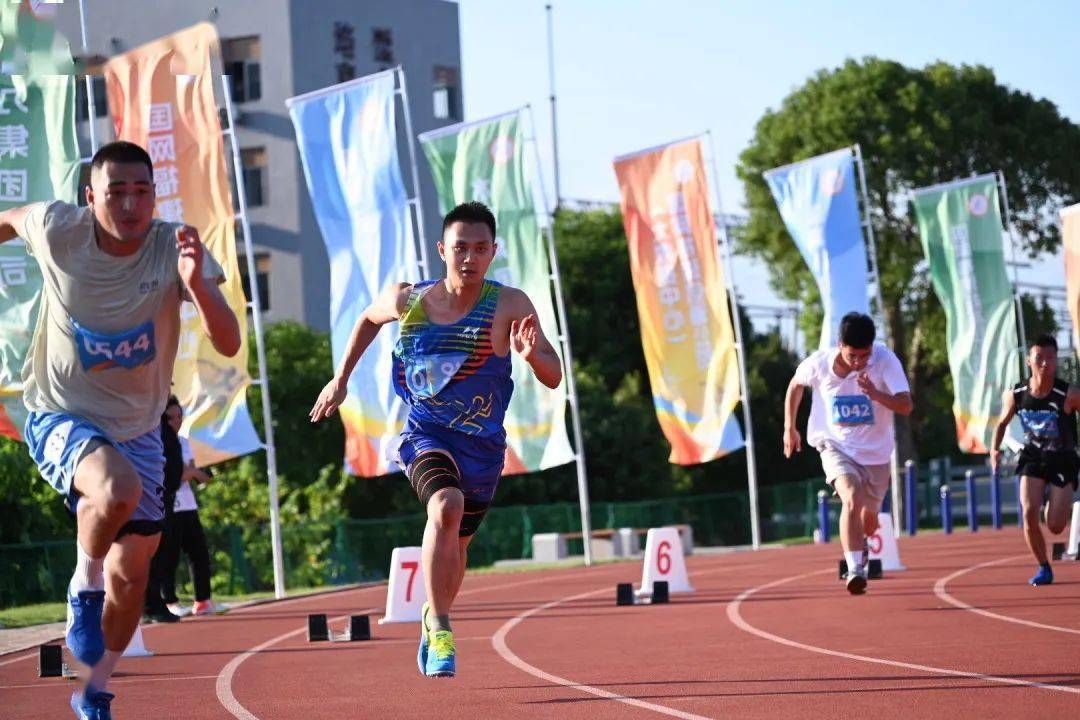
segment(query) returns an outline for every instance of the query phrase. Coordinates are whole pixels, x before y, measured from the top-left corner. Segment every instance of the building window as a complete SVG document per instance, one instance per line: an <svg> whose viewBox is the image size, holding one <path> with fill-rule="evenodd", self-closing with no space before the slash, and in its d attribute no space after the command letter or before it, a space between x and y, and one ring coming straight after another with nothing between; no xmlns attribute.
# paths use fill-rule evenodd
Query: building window
<svg viewBox="0 0 1080 720"><path fill-rule="evenodd" d="M435 119L444 120L457 120L461 117L458 93L458 76L456 68L436 66L434 70L433 110Z"/></svg>
<svg viewBox="0 0 1080 720"><path fill-rule="evenodd" d="M261 42L259 36L249 36L222 40L221 44L223 65L226 73L230 76L230 88L233 101L239 103L254 101L261 99Z"/></svg>
<svg viewBox="0 0 1080 720"><path fill-rule="evenodd" d="M384 69L394 64L393 37L391 28L377 28L372 28L372 39L373 61L378 64Z"/></svg>
<svg viewBox="0 0 1080 720"><path fill-rule="evenodd" d="M95 117L99 118L108 116L108 109L106 87L104 78L100 76L92 76L92 81ZM81 77L76 80L76 121L86 120L89 115L85 78Z"/></svg>
<svg viewBox="0 0 1080 720"><path fill-rule="evenodd" d="M249 208L264 206L267 201L266 174L267 164L267 154L264 147L241 148L241 160L246 203Z"/></svg>
<svg viewBox="0 0 1080 720"><path fill-rule="evenodd" d="M258 299L261 310L266 313L270 308L270 300L269 283L271 260L269 253L255 253L256 279L258 290ZM247 259L243 254L237 258L244 295L250 300L253 296L251 290Z"/></svg>

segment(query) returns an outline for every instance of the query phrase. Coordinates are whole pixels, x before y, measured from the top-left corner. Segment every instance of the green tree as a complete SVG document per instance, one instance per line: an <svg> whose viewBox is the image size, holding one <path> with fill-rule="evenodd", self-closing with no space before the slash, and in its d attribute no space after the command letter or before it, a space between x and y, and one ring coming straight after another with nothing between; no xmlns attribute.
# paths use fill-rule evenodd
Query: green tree
<svg viewBox="0 0 1080 720"><path fill-rule="evenodd" d="M1062 117L1054 103L1001 85L988 67L937 63L918 69L873 57L817 73L758 121L753 140L741 156L737 171L745 188L750 221L738 237L740 251L761 258L769 268L774 289L785 299L802 302L807 311L806 336L815 337L820 326L820 301L811 276L789 238L761 174L774 167L857 143L863 151L888 333L911 378L917 406L910 423L901 422L901 454L907 458L940 435L936 416L945 404L939 394L946 391L947 366L945 358L943 313L929 283L914 219L907 199L912 189L977 173L1002 169L1008 181L1008 200L1022 248L1032 257L1057 247L1061 240L1051 211L1080 197L1080 127Z"/></svg>

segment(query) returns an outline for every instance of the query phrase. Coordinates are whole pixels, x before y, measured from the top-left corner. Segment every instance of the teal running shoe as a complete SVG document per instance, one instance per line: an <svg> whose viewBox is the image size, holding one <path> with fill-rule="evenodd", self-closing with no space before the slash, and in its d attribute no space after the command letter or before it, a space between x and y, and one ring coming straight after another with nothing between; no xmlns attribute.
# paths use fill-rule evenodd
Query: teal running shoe
<svg viewBox="0 0 1080 720"><path fill-rule="evenodd" d="M425 674L430 677L454 677L456 670L455 659L456 651L452 632L440 630L430 633L429 647Z"/></svg>
<svg viewBox="0 0 1080 720"><path fill-rule="evenodd" d="M421 611L421 627L419 647L417 655L417 662L419 670L421 674L426 674L429 644L427 623L426 619L430 608L428 603L424 601Z"/></svg>

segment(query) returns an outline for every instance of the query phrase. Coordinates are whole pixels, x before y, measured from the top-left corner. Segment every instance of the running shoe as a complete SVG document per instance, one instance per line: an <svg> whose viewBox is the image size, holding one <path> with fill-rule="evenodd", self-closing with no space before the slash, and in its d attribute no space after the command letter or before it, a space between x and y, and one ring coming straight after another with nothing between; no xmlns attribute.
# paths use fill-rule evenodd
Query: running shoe
<svg viewBox="0 0 1080 720"><path fill-rule="evenodd" d="M180 618L188 616L192 611L179 602L175 603L168 603L166 606L170 613Z"/></svg>
<svg viewBox="0 0 1080 720"><path fill-rule="evenodd" d="M192 607L191 614L195 616L200 616L216 614L218 610L212 602L211 600L206 600L202 601L195 601Z"/></svg>
<svg viewBox="0 0 1080 720"><path fill-rule="evenodd" d="M421 611L421 624L420 641L417 656L417 662L419 670L421 674L426 674L428 655L429 640L426 620L429 609L428 603L424 601Z"/></svg>
<svg viewBox="0 0 1080 720"><path fill-rule="evenodd" d="M1040 565L1038 572L1033 577L1028 580L1029 584L1033 586L1048 585L1053 583L1053 573L1050 564L1048 563Z"/></svg>
<svg viewBox="0 0 1080 720"><path fill-rule="evenodd" d="M85 690L73 693L70 704L75 713L77 720L112 720L110 705L115 696L107 692L98 691L88 685Z"/></svg>
<svg viewBox="0 0 1080 720"><path fill-rule="evenodd" d="M83 590L72 595L69 585L68 593L66 639L66 645L80 662L91 667L97 663L104 654L105 649L103 632L101 623L105 594L104 590Z"/></svg>
<svg viewBox="0 0 1080 720"><path fill-rule="evenodd" d="M848 591L853 595L859 595L865 593L867 585L866 577L863 573L855 571L850 571L846 576L846 586Z"/></svg>
<svg viewBox="0 0 1080 720"><path fill-rule="evenodd" d="M456 651L452 632L441 630L430 633L430 644L426 666L425 674L430 677L453 677L456 671L455 660Z"/></svg>

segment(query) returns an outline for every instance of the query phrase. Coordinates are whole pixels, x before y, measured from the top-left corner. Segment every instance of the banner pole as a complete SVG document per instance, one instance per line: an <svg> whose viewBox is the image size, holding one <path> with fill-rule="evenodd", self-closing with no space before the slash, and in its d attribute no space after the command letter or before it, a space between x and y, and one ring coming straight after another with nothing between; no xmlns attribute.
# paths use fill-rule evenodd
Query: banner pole
<svg viewBox="0 0 1080 720"><path fill-rule="evenodd" d="M236 132L229 76L224 74L221 78L228 122L234 175L241 222L251 295L250 301L260 376L258 380L261 390L269 496L270 523L275 594L278 599L285 597L285 585L278 490L278 480L269 388L269 375L267 367L262 322L262 311L246 199L246 190Z"/></svg>
<svg viewBox="0 0 1080 720"><path fill-rule="evenodd" d="M708 140L716 206L716 212L719 218L718 227L721 243L724 249L725 276L732 314L737 350L737 357L740 376L745 433L745 445L747 464L748 493L751 517L751 537L753 550L759 549L761 541L760 533L757 476L754 439L751 411L749 386L746 371L746 348L743 338L733 271L731 264L731 245L724 219L716 160L716 152L711 130L705 133Z"/></svg>
<svg viewBox="0 0 1080 720"><path fill-rule="evenodd" d="M96 107L93 89L93 77L87 72L84 76L87 97L88 119L87 124L91 147L91 155L96 154L98 147L96 132ZM84 0L78 1L82 47L85 55L89 56L87 24L85 19Z"/></svg>
<svg viewBox="0 0 1080 720"><path fill-rule="evenodd" d="M537 183L540 189L544 213L547 218L547 229L545 234L550 266L550 280L553 284L560 332L564 369L574 437L576 466L585 564L592 565L591 534L592 528L584 445L581 428L580 411L573 369L571 345L555 245L554 218L551 212L545 188L538 147L535 138L535 121L531 105L526 105L529 116Z"/></svg>
<svg viewBox="0 0 1080 720"><path fill-rule="evenodd" d="M893 345L886 317L881 286L882 282L877 257L876 242L870 212L864 161L859 143L854 143L855 160L858 168L862 206L863 224L869 247L869 256L875 282L875 291L879 316L886 342ZM901 534L900 520L902 516L902 495L900 491L900 463L896 439L897 427L894 422L894 446L890 459L890 464L892 503L890 508L893 520L893 532L895 537L899 538Z"/></svg>
<svg viewBox="0 0 1080 720"><path fill-rule="evenodd" d="M421 279L429 279L434 276L431 267L430 269L424 222L423 209L419 181L418 168L407 91L405 74L403 68L399 65L394 69L400 85L396 93L400 96L402 104L410 163L414 198L410 203L416 223L420 254L421 274Z"/></svg>
<svg viewBox="0 0 1080 720"><path fill-rule="evenodd" d="M552 136L553 168L554 179L555 211L561 206L560 168L558 147L555 78L552 4L548 2L545 6L547 18L547 31L549 78ZM533 132L535 136L535 126Z"/></svg>
<svg viewBox="0 0 1080 720"><path fill-rule="evenodd" d="M1024 379L1026 375L1026 365L1024 361L1024 356L1027 346L1026 330L1022 310L1022 302L1019 293L1019 283L1016 240L1007 193L1007 187L1003 171L997 170L996 177L1005 215L1005 222L1010 241L1013 270L1013 292L1016 311L1020 343L1019 353L1020 367L1020 379Z"/></svg>

